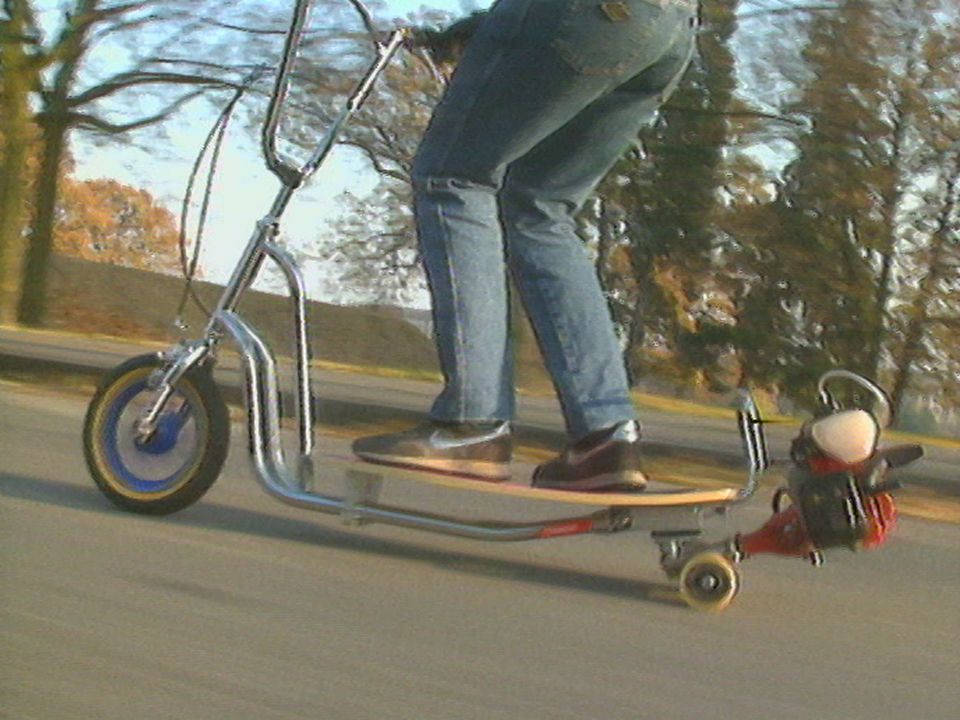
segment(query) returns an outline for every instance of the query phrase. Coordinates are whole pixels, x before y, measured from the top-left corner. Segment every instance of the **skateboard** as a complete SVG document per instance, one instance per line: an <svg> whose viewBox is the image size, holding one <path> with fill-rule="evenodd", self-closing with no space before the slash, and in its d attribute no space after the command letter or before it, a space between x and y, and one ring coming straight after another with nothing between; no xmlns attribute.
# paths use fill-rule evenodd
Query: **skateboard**
<svg viewBox="0 0 960 720"><path fill-rule="evenodd" d="M830 548L869 549L883 544L896 524L896 509L891 494L899 484L886 478L888 471L912 463L924 454L919 445L878 448L879 434L889 415L882 392L866 379L845 371L831 371L822 378L824 409L802 427L792 444L787 482L774 496L772 517L759 529L707 543L704 532L708 522L724 517L753 496L769 464L760 416L749 393L744 393L737 420L750 474L742 487L700 490L667 488L656 482L644 492L608 494L533 488L515 481L499 483L370 463L355 458L310 452L313 444L304 441L295 463L287 462L280 438L279 401L272 378L272 366L265 359L250 364L248 429L255 478L269 495L289 505L339 516L348 525L380 523L479 540L498 541L542 540L592 533L608 534L634 530L645 530L660 550L660 567L676 585L679 598L695 609L715 611L729 606L740 588L739 562L762 552L807 559L819 566ZM84 453L95 484L115 505L129 511L159 516L175 512L199 500L220 474L230 433L228 412L207 364L178 369L166 356L150 355L129 360L107 376L91 402L84 425ZM521 521L475 520L385 504L379 497L385 482L415 482L449 490L501 495L515 502ZM876 394L880 407L872 413L858 407L834 406L825 385L843 379ZM565 516L535 520L531 504ZM311 440L312 422L303 422L301 441ZM255 356L258 345L247 348Z"/></svg>
<svg viewBox="0 0 960 720"><path fill-rule="evenodd" d="M375 474L400 480L428 483L439 487L561 503L601 506L632 507L658 507L691 506L728 503L737 497L738 491L733 488L702 490L675 490L659 489L654 485L644 491L618 493L574 491L533 487L513 477L505 481L486 480L477 477L437 472L400 465L368 462L357 458L342 456L325 456L324 460L350 474Z"/></svg>
<svg viewBox="0 0 960 720"><path fill-rule="evenodd" d="M681 489L654 480L644 492L605 493L536 488L515 479L500 482L387 464L372 463L357 458L327 455L320 462L325 470L341 472L347 482L342 514L346 522L356 525L384 520L395 524L409 510L382 506L378 500L384 482L409 482L426 484L443 489L498 495L536 503L554 509L562 507L572 514L559 518L518 522L433 517L432 531L474 539L508 541L548 539L591 533L611 534L632 530L647 530L660 549L660 563L669 578L676 581L679 598L693 608L712 611L721 610L731 603L740 587L736 553L730 542L711 545L700 541L706 520L727 514L728 509L745 497L743 490L736 488L702 489ZM590 510L572 510L576 506L588 506ZM424 527L418 522L412 527ZM426 516L418 511L421 520Z"/></svg>

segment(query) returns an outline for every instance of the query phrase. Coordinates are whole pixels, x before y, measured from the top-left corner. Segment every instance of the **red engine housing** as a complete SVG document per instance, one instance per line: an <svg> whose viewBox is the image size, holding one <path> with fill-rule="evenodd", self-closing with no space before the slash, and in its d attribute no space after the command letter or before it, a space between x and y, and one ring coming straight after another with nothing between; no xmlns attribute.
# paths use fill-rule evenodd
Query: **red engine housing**
<svg viewBox="0 0 960 720"><path fill-rule="evenodd" d="M766 553L800 557L807 557L825 548L812 541L803 518L797 506L792 505L774 514L759 530L739 536L739 549L747 556ZM862 501L863 510L866 521L862 538L853 545L852 549L872 549L884 543L897 523L897 510L892 496L886 492L864 497Z"/></svg>

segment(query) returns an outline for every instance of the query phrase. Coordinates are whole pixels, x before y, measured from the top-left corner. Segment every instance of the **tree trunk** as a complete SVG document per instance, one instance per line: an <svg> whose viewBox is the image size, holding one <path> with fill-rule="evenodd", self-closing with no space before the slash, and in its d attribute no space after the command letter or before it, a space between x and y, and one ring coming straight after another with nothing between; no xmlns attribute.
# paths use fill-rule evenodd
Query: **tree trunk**
<svg viewBox="0 0 960 720"><path fill-rule="evenodd" d="M895 372L895 379L890 393L891 407L895 418L899 415L912 375L912 366L922 351L925 324L927 320L927 313L922 305L915 309L915 313L907 325L904 342Z"/></svg>
<svg viewBox="0 0 960 720"><path fill-rule="evenodd" d="M890 115L893 126L890 156L894 176L887 191L883 195L883 202L880 209L884 217L884 239L878 250L881 261L877 282L873 320L875 330L869 335L866 369L870 377L877 379L880 374L884 347L889 341L890 332L888 327L889 305L894 296L893 273L897 247L896 232L898 222L897 215L903 205L909 167L908 136L915 110L911 95L911 86L916 84L920 52L919 41L919 23L910 24L909 37L906 44L904 76L897 91L896 102ZM899 2L897 12L908 22L915 9L914 4L911 0L907 3Z"/></svg>
<svg viewBox="0 0 960 720"><path fill-rule="evenodd" d="M932 237L926 274L920 281L917 294L913 301L914 309L906 328L904 344L895 369L895 378L891 395L891 404L895 416L901 408L910 382L913 368L923 352L923 342L928 331L931 305L936 298L938 285L943 278L954 275L953 265L948 260L948 247L957 240L954 222L960 201L960 154L954 160L954 167L945 187L945 200L938 216L937 227Z"/></svg>
<svg viewBox="0 0 960 720"><path fill-rule="evenodd" d="M632 314L630 318L625 351L626 365L629 380L631 387L636 387L645 375L646 365L642 353L643 346L646 340L647 330L644 297L644 291L640 290L635 299L632 309Z"/></svg>
<svg viewBox="0 0 960 720"><path fill-rule="evenodd" d="M55 115L49 114L44 119L42 136L44 150L37 183L37 199L35 216L29 234L23 269L23 281L18 311L18 320L22 325L39 326L45 316L49 262L53 249L61 162L64 154L67 126Z"/></svg>
<svg viewBox="0 0 960 720"><path fill-rule="evenodd" d="M27 175L27 156L26 147L28 139L29 116L4 98L4 141L3 161L0 167L0 324L12 324L16 318L16 305L20 290L24 245L24 229L26 225ZM9 85L9 78L5 78L5 85Z"/></svg>
<svg viewBox="0 0 960 720"><path fill-rule="evenodd" d="M65 151L67 133L70 127L68 114L71 90L80 60L86 50L85 41L100 0L78 0L75 14L70 17L58 43L60 63L48 88L42 93L43 107L38 116L42 139L42 156L36 190L35 213L28 237L24 266L23 281L18 309L18 319L20 323L33 326L40 324L44 316L49 259L52 253L61 162Z"/></svg>
<svg viewBox="0 0 960 720"><path fill-rule="evenodd" d="M20 2L9 5L10 17L0 24L0 65L3 69L3 80L0 84L0 98L3 110L0 114L0 132L2 136L3 150L0 160L0 324L9 324L15 321L17 299L19 295L24 242L24 231L27 221L27 167L31 112L28 103L32 73L30 59L24 51L23 38L27 31L26 9Z"/></svg>

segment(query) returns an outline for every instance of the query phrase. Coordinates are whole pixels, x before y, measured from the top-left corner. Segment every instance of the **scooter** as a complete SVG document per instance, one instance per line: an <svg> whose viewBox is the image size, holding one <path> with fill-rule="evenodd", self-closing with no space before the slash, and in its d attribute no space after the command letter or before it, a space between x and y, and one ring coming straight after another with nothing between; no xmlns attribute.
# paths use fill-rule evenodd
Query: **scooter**
<svg viewBox="0 0 960 720"><path fill-rule="evenodd" d="M244 365L250 454L257 480L270 496L294 506L340 516L348 524L383 523L479 540L515 541L644 529L659 547L661 568L677 585L680 597L694 609L719 610L730 604L741 586L737 563L760 552L805 557L821 563L824 550L839 546L861 549L882 544L896 520L887 471L913 461L923 453L919 445L880 450L877 443L882 425L889 421L889 403L881 389L860 375L840 370L827 373L819 382L823 413L802 428L793 447L793 469L785 486L775 496L774 516L759 530L711 543L703 541L705 525L752 498L770 466L762 420L752 397L744 392L737 416L749 473L743 488L608 494L543 490L512 482L495 484L407 469L371 465L356 459L316 454L305 282L294 258L276 242L280 219L293 195L327 158L343 126L363 104L380 76L407 41L411 30L399 28L378 44L375 57L323 139L303 164L295 164L277 151L278 125L311 0L297 0L262 133L264 161L282 184L267 214L258 222L199 340L180 342L167 351L133 357L105 376L88 408L82 433L86 462L96 485L112 503L127 511L153 515L171 514L199 500L219 476L228 451L230 416L213 374L221 341L228 335L238 346ZM266 342L236 309L267 259L280 268L292 299L295 347L298 453L290 460L281 441L280 385L276 361ZM480 492L492 492L554 504L594 506L593 512L558 519L518 522L464 520L381 503L378 496L385 480L411 480ZM840 380L852 382L874 398L876 411L840 407L827 386ZM323 490L337 473L346 479L345 491L338 495ZM316 480L315 456L319 461L324 481Z"/></svg>

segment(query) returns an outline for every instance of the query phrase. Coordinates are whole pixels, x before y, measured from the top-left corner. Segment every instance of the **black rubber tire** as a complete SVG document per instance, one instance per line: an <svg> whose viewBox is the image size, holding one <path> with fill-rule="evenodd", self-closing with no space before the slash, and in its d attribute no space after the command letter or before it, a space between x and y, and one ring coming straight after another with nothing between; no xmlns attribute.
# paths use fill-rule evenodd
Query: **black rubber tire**
<svg viewBox="0 0 960 720"><path fill-rule="evenodd" d="M138 443L133 430L134 421L140 415L133 401L148 403L153 393L148 386L150 377L165 368L159 355L151 354L132 358L111 371L102 381L87 410L83 432L84 455L90 472L97 486L110 501L124 510L151 515L164 515L178 511L194 503L207 492L219 475L228 452L230 424L227 407L207 365L192 368L175 384L173 397L167 402L164 419L172 419L146 443Z"/></svg>

